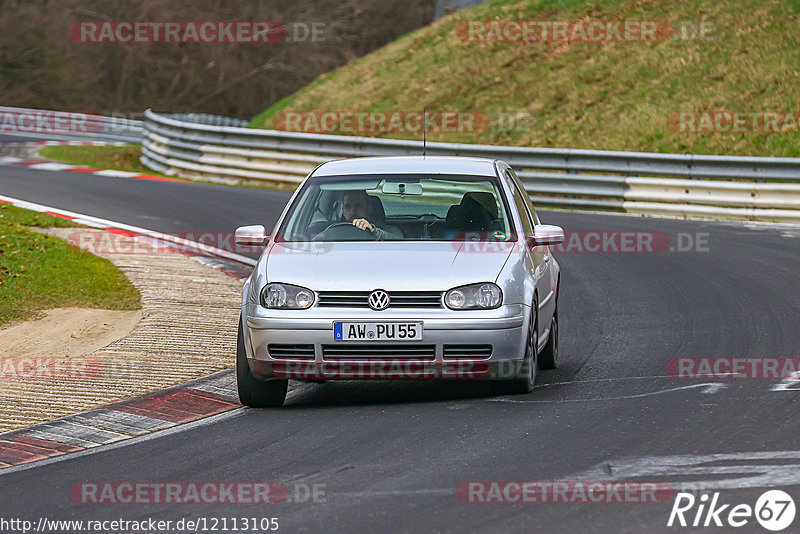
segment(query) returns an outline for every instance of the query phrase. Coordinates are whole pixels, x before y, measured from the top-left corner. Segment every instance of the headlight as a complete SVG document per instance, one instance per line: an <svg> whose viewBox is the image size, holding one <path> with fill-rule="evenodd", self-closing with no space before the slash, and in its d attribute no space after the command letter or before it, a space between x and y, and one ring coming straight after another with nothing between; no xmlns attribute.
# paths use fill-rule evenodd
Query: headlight
<svg viewBox="0 0 800 534"><path fill-rule="evenodd" d="M499 307L502 302L502 291L498 286L492 283L479 283L450 289L445 295L445 303L448 308L456 310L491 309Z"/></svg>
<svg viewBox="0 0 800 534"><path fill-rule="evenodd" d="M311 290L301 287L287 284L277 283L270 283L263 287L260 295L261 305L266 308L275 309L305 309L310 307L314 301L314 295Z"/></svg>

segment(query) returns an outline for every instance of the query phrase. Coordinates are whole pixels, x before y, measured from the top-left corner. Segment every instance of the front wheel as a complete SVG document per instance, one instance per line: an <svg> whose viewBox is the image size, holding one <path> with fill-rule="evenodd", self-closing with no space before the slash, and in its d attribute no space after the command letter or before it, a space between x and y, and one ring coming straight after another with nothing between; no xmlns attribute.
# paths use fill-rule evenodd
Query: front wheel
<svg viewBox="0 0 800 534"><path fill-rule="evenodd" d="M536 378L538 363L537 351L538 345L538 331L536 319L536 303L531 312L531 317L529 323L528 334L526 340L526 348L525 355L522 366L516 377L507 381L506 388L507 393L512 394L524 394L529 393L534 389L534 385Z"/></svg>
<svg viewBox="0 0 800 534"><path fill-rule="evenodd" d="M239 398L242 405L252 407L278 407L282 405L285 399L288 387L288 379L275 379L264 382L258 380L252 373L249 366L245 349L243 327L241 317L239 323L237 341L236 373Z"/></svg>
<svg viewBox="0 0 800 534"><path fill-rule="evenodd" d="M550 327L550 333L546 344L539 356L539 365L541 369L548 370L557 368L558 358L558 315L556 310L553 316Z"/></svg>

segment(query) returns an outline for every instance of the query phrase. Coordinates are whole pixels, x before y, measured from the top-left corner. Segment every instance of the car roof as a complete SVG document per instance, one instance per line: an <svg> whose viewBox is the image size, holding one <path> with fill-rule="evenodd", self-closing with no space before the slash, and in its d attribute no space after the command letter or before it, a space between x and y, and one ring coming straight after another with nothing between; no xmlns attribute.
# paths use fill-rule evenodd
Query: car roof
<svg viewBox="0 0 800 534"><path fill-rule="evenodd" d="M321 165L313 172L313 176L330 176L364 174L402 174L417 173L440 174L454 174L488 176L496 176L495 165L496 160L484 158L452 156L396 156L394 157L369 157L355 158L331 161Z"/></svg>

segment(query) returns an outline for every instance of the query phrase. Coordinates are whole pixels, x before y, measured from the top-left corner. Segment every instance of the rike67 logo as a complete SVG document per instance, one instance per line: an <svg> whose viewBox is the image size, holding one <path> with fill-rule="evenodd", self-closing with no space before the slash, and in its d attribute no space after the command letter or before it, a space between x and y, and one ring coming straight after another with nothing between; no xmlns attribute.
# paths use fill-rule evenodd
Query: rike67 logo
<svg viewBox="0 0 800 534"><path fill-rule="evenodd" d="M796 507L795 502L789 494L780 490L769 490L762 494L757 500L754 506L743 503L733 505L729 503L724 504L720 502L720 492L715 492L711 495L704 493L697 497L691 493L679 492L676 497L666 526L717 527L727 526L737 528L750 524L754 519L764 528L770 531L781 531L789 527L793 523L796 513Z"/></svg>

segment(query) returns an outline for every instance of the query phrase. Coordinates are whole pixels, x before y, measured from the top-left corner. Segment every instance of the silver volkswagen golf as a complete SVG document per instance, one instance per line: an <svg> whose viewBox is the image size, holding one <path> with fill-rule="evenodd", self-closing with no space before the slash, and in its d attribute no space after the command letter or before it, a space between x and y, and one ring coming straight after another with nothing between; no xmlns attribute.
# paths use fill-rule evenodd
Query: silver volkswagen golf
<svg viewBox="0 0 800 534"><path fill-rule="evenodd" d="M540 223L528 196L510 165L498 160L461 157L408 156L346 159L320 165L304 180L289 202L271 235L260 224L236 229L236 243L266 247L243 289L236 362L239 397L244 406L280 406L285 400L288 380L393 379L499 379L508 393L531 392L538 368L554 368L558 358L558 315L559 267L547 246L564 241L563 229Z"/></svg>

